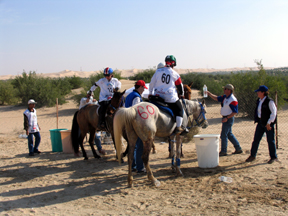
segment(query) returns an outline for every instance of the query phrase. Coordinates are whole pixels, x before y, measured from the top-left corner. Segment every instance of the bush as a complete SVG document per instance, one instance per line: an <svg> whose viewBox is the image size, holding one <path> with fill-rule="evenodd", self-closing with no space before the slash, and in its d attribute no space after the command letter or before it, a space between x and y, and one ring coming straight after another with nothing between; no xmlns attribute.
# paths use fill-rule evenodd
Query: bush
<svg viewBox="0 0 288 216"><path fill-rule="evenodd" d="M21 104L26 105L28 100L32 98L37 102L37 107L46 106L54 106L56 103L56 98L58 98L58 103L61 104L65 103L65 95L71 92L71 88L70 84L67 80L59 78L57 79L45 78L37 76L35 72L29 72L28 74L24 71L21 76L17 76L16 78L12 80L12 84L16 92L16 97L21 98Z"/></svg>
<svg viewBox="0 0 288 216"><path fill-rule="evenodd" d="M72 89L76 89L82 87L83 81L83 79L79 77L76 77L75 75L72 77L65 77L64 79L68 81L69 82Z"/></svg>
<svg viewBox="0 0 288 216"><path fill-rule="evenodd" d="M15 88L14 90L12 83L11 85L11 80L7 80L9 81L0 81L0 101L1 105L8 104L16 104L19 99L20 98L15 97L16 93Z"/></svg>
<svg viewBox="0 0 288 216"><path fill-rule="evenodd" d="M129 77L130 80L135 80L135 81L139 80L143 80L147 83L150 83L152 77L156 71L155 69L148 69L146 70L142 71L144 72L140 72L133 76Z"/></svg>

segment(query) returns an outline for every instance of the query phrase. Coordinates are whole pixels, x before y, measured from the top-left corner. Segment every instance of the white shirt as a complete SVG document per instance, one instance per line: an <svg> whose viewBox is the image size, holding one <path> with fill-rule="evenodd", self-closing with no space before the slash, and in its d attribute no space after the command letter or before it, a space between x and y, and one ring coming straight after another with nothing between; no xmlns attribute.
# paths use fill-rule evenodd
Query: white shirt
<svg viewBox="0 0 288 216"><path fill-rule="evenodd" d="M83 97L80 101L80 103L79 110L85 106L85 105L90 104L97 104L97 100L96 102L93 102L93 98L91 95L88 102L86 102L87 98L85 97Z"/></svg>
<svg viewBox="0 0 288 216"><path fill-rule="evenodd" d="M32 133L39 132L39 128L37 120L36 110L37 109L33 108L33 112L32 112L28 109L24 111L24 114L27 116L28 120L28 129L29 133Z"/></svg>
<svg viewBox="0 0 288 216"><path fill-rule="evenodd" d="M133 106L141 102L140 97L135 97L132 102L132 106Z"/></svg>
<svg viewBox="0 0 288 216"><path fill-rule="evenodd" d="M121 88L121 83L117 78L113 78L113 76L109 82L105 77L103 78L102 78L96 82L95 83L90 89L90 91L94 91L97 87L98 85L101 89L99 97L99 102L107 100L111 100L111 97L112 99L114 92L112 91L116 88L122 89Z"/></svg>
<svg viewBox="0 0 288 216"><path fill-rule="evenodd" d="M170 67L163 67L165 68L161 68L157 69L153 76L149 85L149 94L152 94L153 88L154 90L154 95L158 95L166 101L164 102L172 103L176 102L179 98L178 99L178 95L175 82L180 80L181 81L180 75ZM182 82L178 83L181 84L181 83Z"/></svg>
<svg viewBox="0 0 288 216"><path fill-rule="evenodd" d="M271 112L270 117L267 122L267 124L270 124L275 121L275 120L277 113L277 109L275 104L274 101L270 100L269 103L269 108ZM266 99L266 95L265 97L259 100L258 108L257 109L258 113L258 117L261 118L261 111L262 105L265 99Z"/></svg>
<svg viewBox="0 0 288 216"><path fill-rule="evenodd" d="M227 97L224 98L223 103L223 108L222 106L220 112L222 116L227 116L231 114L233 112L229 105L233 102L235 103L236 101L238 105L238 102L235 96L233 95L235 94L230 94L232 95L228 96L228 100Z"/></svg>

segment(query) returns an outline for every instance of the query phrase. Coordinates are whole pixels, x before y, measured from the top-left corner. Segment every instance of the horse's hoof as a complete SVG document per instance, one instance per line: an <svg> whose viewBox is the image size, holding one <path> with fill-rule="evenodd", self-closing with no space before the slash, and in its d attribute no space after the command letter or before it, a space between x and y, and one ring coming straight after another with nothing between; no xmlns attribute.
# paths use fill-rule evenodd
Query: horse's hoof
<svg viewBox="0 0 288 216"><path fill-rule="evenodd" d="M124 163L124 161L125 160L121 159L121 163Z"/></svg>
<svg viewBox="0 0 288 216"><path fill-rule="evenodd" d="M177 171L176 176L177 177L184 177L183 173L181 172L183 171Z"/></svg>
<svg viewBox="0 0 288 216"><path fill-rule="evenodd" d="M155 150L153 150L153 154L156 154L158 152Z"/></svg>
<svg viewBox="0 0 288 216"><path fill-rule="evenodd" d="M181 158L185 158L184 154L181 154L180 158L181 156Z"/></svg>
<svg viewBox="0 0 288 216"><path fill-rule="evenodd" d="M173 165L171 168L173 173L177 172L176 171L176 169Z"/></svg>
<svg viewBox="0 0 288 216"><path fill-rule="evenodd" d="M155 185L153 186L160 187L161 185L160 181L156 180L154 180L153 184Z"/></svg>
<svg viewBox="0 0 288 216"><path fill-rule="evenodd" d="M84 160L88 160L88 157L85 157Z"/></svg>

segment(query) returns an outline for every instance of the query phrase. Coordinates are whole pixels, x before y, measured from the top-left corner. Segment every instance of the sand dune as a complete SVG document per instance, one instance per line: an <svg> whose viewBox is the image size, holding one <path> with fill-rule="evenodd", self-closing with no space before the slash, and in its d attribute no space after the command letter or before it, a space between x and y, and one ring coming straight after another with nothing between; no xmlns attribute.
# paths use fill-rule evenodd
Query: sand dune
<svg viewBox="0 0 288 216"><path fill-rule="evenodd" d="M92 75L96 73L99 73L101 71L79 71L67 70L63 70L63 71L51 73L46 73L44 74L42 73L37 74L44 77L56 78L61 77L72 77L74 76L83 78L87 78ZM205 73L218 72L223 72L242 71L257 70L257 67L250 68L248 67L241 68L239 67L235 67L233 68L218 69L212 68L208 69L208 68L187 69L181 69L175 68L176 71L180 74L185 74L189 72L201 72ZM140 72L146 70L144 69L118 69L116 70L121 71L121 75L124 77L129 77L134 75ZM0 75L0 80L3 80L12 79L16 77L16 75L2 75L1 77ZM264 68L267 69L273 69L271 68Z"/></svg>

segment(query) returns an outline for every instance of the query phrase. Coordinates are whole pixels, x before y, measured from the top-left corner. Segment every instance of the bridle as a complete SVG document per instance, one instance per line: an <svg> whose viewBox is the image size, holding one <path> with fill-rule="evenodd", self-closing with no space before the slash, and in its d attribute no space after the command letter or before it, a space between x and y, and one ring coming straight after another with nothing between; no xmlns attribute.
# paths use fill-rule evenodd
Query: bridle
<svg viewBox="0 0 288 216"><path fill-rule="evenodd" d="M197 118L195 119L193 119L192 124L193 127L193 122L194 120L196 124L198 127L202 127L201 126L205 121L206 119L207 121L205 114L205 110L203 106L200 102L198 102L201 108L201 110ZM187 117L189 116L186 104L184 99L182 97L182 101L184 105L185 110ZM201 121L199 120L202 119Z"/></svg>

